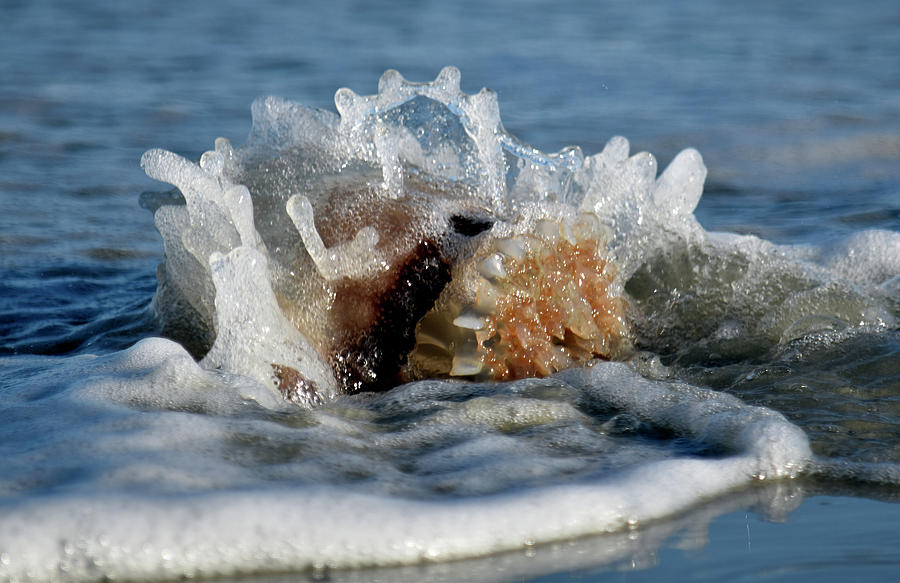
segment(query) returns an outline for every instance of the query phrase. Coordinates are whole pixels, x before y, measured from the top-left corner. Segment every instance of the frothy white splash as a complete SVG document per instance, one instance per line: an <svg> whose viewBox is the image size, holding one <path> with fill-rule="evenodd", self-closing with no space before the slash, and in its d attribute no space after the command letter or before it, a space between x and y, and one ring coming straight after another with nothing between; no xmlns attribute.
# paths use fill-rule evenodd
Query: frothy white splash
<svg viewBox="0 0 900 583"><path fill-rule="evenodd" d="M329 354L341 353L340 326L328 324L338 287L348 280L376 289L364 282L395 272L420 241L436 241L444 259L465 261L467 244L447 234L452 217L483 222L491 231L483 236L513 235L537 229L548 220L571 221L575 215L592 214L609 234L609 249L618 274L613 290L619 289L647 254L665 243L661 231L690 239L702 232L692 216L707 172L697 151L681 153L657 180L655 158L646 152L630 156L625 138L613 138L601 153L587 158L575 147L550 155L517 140L502 128L495 94L487 89L470 96L459 90L459 71L448 66L431 83L410 83L393 70L383 74L376 95L362 96L343 88L334 95L339 116L271 98L254 103L251 139L237 151L223 138L195 165L174 154L154 149L141 162L149 176L176 186L185 198L185 207L164 205L155 212L166 247L166 263L160 267L156 308L173 336L199 347L194 353L212 349L205 364L248 375L272 387L279 384L270 367L289 367L326 397L334 394L339 383L327 369ZM262 320L231 304L252 298L266 316ZM377 219L378 208L396 202L387 219ZM335 243L335 223L348 223ZM355 216L368 206L374 217ZM289 331L280 320L291 321L297 331ZM332 232L329 244L320 233Z"/></svg>

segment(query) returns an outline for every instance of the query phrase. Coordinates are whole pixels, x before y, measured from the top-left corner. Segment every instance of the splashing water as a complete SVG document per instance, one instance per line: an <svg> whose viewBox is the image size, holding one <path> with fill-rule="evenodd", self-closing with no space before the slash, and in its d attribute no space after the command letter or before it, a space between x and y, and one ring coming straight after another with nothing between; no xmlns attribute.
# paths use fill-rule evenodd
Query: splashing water
<svg viewBox="0 0 900 583"><path fill-rule="evenodd" d="M547 155L504 131L493 92L462 93L457 69L447 67L431 83L411 83L389 70L372 97L338 90L335 115L271 97L254 102L251 136L237 149L222 138L195 163L167 151L150 150L141 161L147 174L178 189L144 196L165 244L153 308L170 340L151 337L118 354L62 360L54 374L35 372L22 394L0 395L14 419L44 419L46 402L78 422L57 433L42 423L14 423L1 430L34 446L8 459L0 526L0 576L12 579L159 579L281 572L321 574L336 568L406 565L483 556L586 535L621 533L655 539L653 524L715 498L724 506L757 503L777 517L794 507L804 477L900 484L900 459L877 447L864 464L827 457L835 450L814 419L786 417L752 395L780 365L797 367L832 355L862 336L893 338L900 313L900 235L869 230L830 247L778 246L755 237L706 232L693 217L707 171L695 150L681 152L660 176L651 153L630 154L627 140L615 136L598 155L584 156L576 146ZM890 348L872 357L890 377ZM870 431L891 431L887 412L881 425L871 420ZM725 385L743 399L698 385ZM853 395L833 395L845 408Z"/></svg>
<svg viewBox="0 0 900 583"><path fill-rule="evenodd" d="M195 165L171 153L153 150L142 161L149 176L174 184L184 196L184 206L165 204L156 209L156 222L167 248L155 305L168 333L187 345L211 367L249 375L300 402L317 402L343 392L389 388L399 381L437 375L512 378L548 374L594 358L621 358L631 351L622 287L662 225L687 239L699 229L693 216L706 171L696 151L683 152L657 181L655 159L647 153L628 157L628 141L615 137L600 154L586 159L576 147L548 155L518 141L502 129L495 95L487 89L469 96L459 89L459 71L448 66L430 84L409 83L393 70L383 74L377 95L364 97L342 88L334 97L340 116L271 98L254 103L251 139L238 151L223 139Z"/></svg>

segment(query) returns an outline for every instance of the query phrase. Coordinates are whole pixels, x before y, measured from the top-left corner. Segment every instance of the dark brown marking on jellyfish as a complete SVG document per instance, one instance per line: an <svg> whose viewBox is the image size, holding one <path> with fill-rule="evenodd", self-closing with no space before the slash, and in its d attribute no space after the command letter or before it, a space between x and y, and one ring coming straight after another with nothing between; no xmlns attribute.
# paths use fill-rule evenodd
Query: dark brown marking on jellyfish
<svg viewBox="0 0 900 583"><path fill-rule="evenodd" d="M450 224L454 231L459 234L468 237L473 237L483 232L490 230L493 226L494 222L487 218L471 217L460 215L454 215L450 217Z"/></svg>
<svg viewBox="0 0 900 583"><path fill-rule="evenodd" d="M371 325L341 344L329 359L343 393L354 393L364 391L386 391L397 384L401 369L415 344L415 326L432 307L451 277L451 266L442 255L436 243L429 240L422 240L410 255L391 272L397 274L374 304L364 302L366 292L361 283L350 282L338 292L336 303L342 304L335 311L371 321Z"/></svg>
<svg viewBox="0 0 900 583"><path fill-rule="evenodd" d="M321 403L322 399L315 383L305 378L294 367L271 363L276 387L281 393L284 399L295 403L307 405L317 403Z"/></svg>

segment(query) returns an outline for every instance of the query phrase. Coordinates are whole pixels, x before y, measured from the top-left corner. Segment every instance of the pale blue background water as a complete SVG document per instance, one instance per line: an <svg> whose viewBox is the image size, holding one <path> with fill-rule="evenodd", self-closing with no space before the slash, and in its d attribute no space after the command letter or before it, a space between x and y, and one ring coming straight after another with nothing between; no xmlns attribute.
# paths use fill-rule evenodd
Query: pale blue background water
<svg viewBox="0 0 900 583"><path fill-rule="evenodd" d="M0 355L102 352L123 348L154 330L147 312L162 247L150 213L137 208L138 193L160 187L145 177L137 165L143 151L159 146L196 159L220 135L240 144L249 130L249 105L256 96L272 94L332 110L334 89L345 85L360 93L374 93L381 72L394 67L411 80L430 81L444 64L458 65L468 93L487 85L498 92L504 125L522 139L548 151L577 143L588 153L599 151L612 134L626 135L635 150L650 150L665 164L683 147L698 147L709 168L708 186L696 215L706 228L752 233L779 243L823 243L863 228L900 229L900 5L896 1L791 3L775 2L393 2L292 3L267 0L256 2L5 2L0 3ZM855 500L823 506L813 498L785 525L754 526L759 536L785 541L770 552L794 548L793 572L836 579L847 574L826 555L829 539L822 526L851 523L863 548L848 564L858 570L889 549L897 547L900 518L897 505ZM750 573L765 543L753 557L723 548L726 535L716 534L701 555L663 551L662 566L702 580L708 572L731 577L726 565L738 559L738 572ZM611 580L642 580L662 574L658 568L636 574L608 574ZM725 524L744 524L744 512L719 519ZM823 540L820 559L804 541ZM900 571L895 558L884 568L896 576ZM4 387L17 382L4 375Z"/></svg>

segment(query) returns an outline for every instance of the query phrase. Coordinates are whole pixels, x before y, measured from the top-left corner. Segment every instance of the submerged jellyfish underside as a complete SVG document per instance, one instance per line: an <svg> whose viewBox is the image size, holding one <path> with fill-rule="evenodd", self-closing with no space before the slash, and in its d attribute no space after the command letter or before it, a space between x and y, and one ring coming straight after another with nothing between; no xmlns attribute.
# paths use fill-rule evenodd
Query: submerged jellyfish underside
<svg viewBox="0 0 900 583"><path fill-rule="evenodd" d="M657 180L655 159L646 152L629 157L627 140L614 137L600 154L585 158L577 147L549 155L518 141L502 128L495 94L487 89L469 96L459 89L459 71L448 66L430 83L409 83L393 70L382 75L377 95L361 96L343 88L334 96L339 115L268 97L253 104L253 127L247 142L236 150L223 138L195 164L162 149L147 151L141 163L149 176L176 186L178 193L145 196L164 241L166 258L158 270L159 287L153 304L166 333L185 344L206 366L256 378L299 404L311 404L341 393L387 389L401 382L428 377L459 377L502 380L545 375L596 359L618 359L631 353L631 340L622 282L640 260L624 239L638 240L651 230L647 207L672 224L690 223L706 172L697 152L685 150Z"/></svg>

